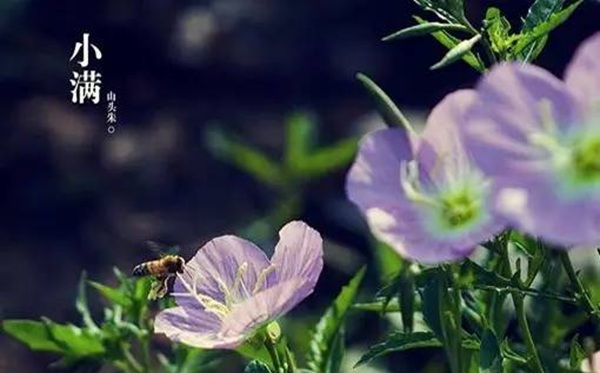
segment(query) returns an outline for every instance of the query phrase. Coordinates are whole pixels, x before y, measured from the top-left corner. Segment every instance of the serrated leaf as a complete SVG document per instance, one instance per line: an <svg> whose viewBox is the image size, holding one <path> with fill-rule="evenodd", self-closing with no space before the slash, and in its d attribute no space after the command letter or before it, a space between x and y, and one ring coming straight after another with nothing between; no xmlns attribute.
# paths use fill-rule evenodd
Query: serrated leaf
<svg viewBox="0 0 600 373"><path fill-rule="evenodd" d="M391 41L409 37L417 36L426 35L443 30L450 31L458 31L467 32L468 30L465 26L458 24L454 24L434 22L426 22L409 27L395 32L382 38L382 41Z"/></svg>
<svg viewBox="0 0 600 373"><path fill-rule="evenodd" d="M245 367L244 372L245 373L271 373L271 371L269 367L265 364L259 361L255 360L251 362Z"/></svg>
<svg viewBox="0 0 600 373"><path fill-rule="evenodd" d="M4 320L2 324L3 330L9 335L27 345L31 350L36 351L59 352L63 352L63 348L56 343L52 338L46 327L42 322L31 320L18 320Z"/></svg>
<svg viewBox="0 0 600 373"><path fill-rule="evenodd" d="M456 38L447 32L442 30L431 34L437 41L448 49L452 49L453 48L460 43L460 40ZM485 66L478 56L472 51L469 51L462 56L462 60L466 62L470 66L479 72L485 72ZM419 17L414 17L417 22L422 23L427 22Z"/></svg>
<svg viewBox="0 0 600 373"><path fill-rule="evenodd" d="M240 346L236 348L236 353L237 352L249 359L257 360L266 364L270 364L271 360L270 356L267 350L262 343L256 343L256 341L250 340Z"/></svg>
<svg viewBox="0 0 600 373"><path fill-rule="evenodd" d="M275 187L281 187L285 179L284 173L280 166L275 162L258 150L231 138L221 129L217 128L211 128L207 131L206 138L206 144L208 148L215 157L232 164L236 167L250 175L261 183Z"/></svg>
<svg viewBox="0 0 600 373"><path fill-rule="evenodd" d="M121 306L126 309L132 307L132 300L124 293L119 289L115 288L93 281L88 281L88 283L109 301L112 303L117 304Z"/></svg>
<svg viewBox="0 0 600 373"><path fill-rule="evenodd" d="M326 368L332 365L331 360L336 346L334 345L338 334L343 326L347 313L351 306L358 291L366 270L364 266L341 291L333 303L326 311L316 326L310 342L310 346L307 358L308 367L317 372L326 372Z"/></svg>
<svg viewBox="0 0 600 373"><path fill-rule="evenodd" d="M367 90L373 99L377 107L378 111L387 125L392 128L397 127L403 128L413 134L414 130L405 116L392 100L375 82L365 75L359 72L356 77L363 85Z"/></svg>
<svg viewBox="0 0 600 373"><path fill-rule="evenodd" d="M325 368L324 373L339 373L341 368L345 353L345 331L343 326L335 337L334 341L332 343L331 357L328 360L327 364Z"/></svg>
<svg viewBox="0 0 600 373"><path fill-rule="evenodd" d="M503 361L499 345L496 337L493 331L489 329L486 329L483 334L481 341L479 356L479 372L484 373L502 373L502 361Z"/></svg>
<svg viewBox="0 0 600 373"><path fill-rule="evenodd" d="M377 358L386 354L393 352L405 351L410 349L430 347L441 347L442 343L437 339L433 333L429 332L416 332L407 334L399 332L394 332L388 336L384 342L378 344L372 345L356 364L355 367L368 363Z"/></svg>
<svg viewBox="0 0 600 373"><path fill-rule="evenodd" d="M424 320L428 326L441 342L444 340L443 322L441 313L440 312L440 303L441 305L443 295L442 288L446 288L439 272L435 272L431 276L421 291L422 307L422 312ZM443 289L444 293L447 290Z"/></svg>
<svg viewBox="0 0 600 373"><path fill-rule="evenodd" d="M432 70L438 69L449 65L461 59L468 53L472 53L471 50L481 39L482 35L478 34L471 38L460 42L447 52L445 56L438 62L430 67L431 71Z"/></svg>

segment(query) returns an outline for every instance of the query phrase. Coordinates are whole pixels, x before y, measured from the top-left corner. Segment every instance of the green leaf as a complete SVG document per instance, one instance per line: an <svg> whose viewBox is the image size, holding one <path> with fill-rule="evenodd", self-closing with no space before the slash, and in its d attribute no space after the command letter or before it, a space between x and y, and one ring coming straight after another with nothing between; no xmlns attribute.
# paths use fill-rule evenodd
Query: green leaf
<svg viewBox="0 0 600 373"><path fill-rule="evenodd" d="M394 313L400 311L399 301L396 297L389 300L383 298L377 301L365 303L357 303L352 306L353 309L364 311L384 313Z"/></svg>
<svg viewBox="0 0 600 373"><path fill-rule="evenodd" d="M115 288L93 281L89 281L88 283L107 299L110 302L121 306L126 309L130 308L132 306L132 302L130 298L124 293L119 289Z"/></svg>
<svg viewBox="0 0 600 373"><path fill-rule="evenodd" d="M431 34L437 41L448 49L451 49L457 46L461 41L447 32L443 30ZM485 65L477 55L471 51L467 51L462 57L462 60L466 62L470 66L479 72L485 72ZM417 22L421 23L425 23L426 21L418 17L414 17Z"/></svg>
<svg viewBox="0 0 600 373"><path fill-rule="evenodd" d="M564 0L535 0L533 4L531 5L525 18L523 24L522 31L526 31L531 30L540 24L545 22L549 19L551 15L559 11L562 7L564 3Z"/></svg>
<svg viewBox="0 0 600 373"><path fill-rule="evenodd" d="M483 21L485 30L488 36L492 49L495 53L499 54L502 60L507 60L512 58L511 50L513 46L519 38L519 35L510 34L511 26L508 20L504 17L499 9L491 7L487 9L485 21Z"/></svg>
<svg viewBox="0 0 600 373"><path fill-rule="evenodd" d="M270 367L266 365L259 361L255 360L251 361L246 367L245 366L244 373L271 373Z"/></svg>
<svg viewBox="0 0 600 373"><path fill-rule="evenodd" d="M481 34L477 34L471 38L460 42L449 50L443 58L438 62L429 68L433 70L441 68L449 65L464 57L468 53L470 53L472 48L481 40Z"/></svg>
<svg viewBox="0 0 600 373"><path fill-rule="evenodd" d="M310 151L313 147L316 136L316 128L314 123L310 116L304 113L295 113L288 118L286 124L286 136L285 157L285 161L288 167L292 167L296 164L302 163L305 157L310 154Z"/></svg>
<svg viewBox="0 0 600 373"><path fill-rule="evenodd" d="M548 34L567 20L582 2L582 0L580 0L560 11L549 15L547 20L534 26L533 28L522 32L523 35L514 47L514 53L522 55L525 61L530 61L536 57L541 50L536 52L536 46L543 42L544 44Z"/></svg>
<svg viewBox="0 0 600 373"><path fill-rule="evenodd" d="M38 351L57 352L74 356L83 356L98 355L105 352L104 348L101 342L87 331L72 325L65 325L57 324L47 319L43 319L42 322L30 320L5 320L2 325L5 332L28 346L31 350Z"/></svg>
<svg viewBox="0 0 600 373"><path fill-rule="evenodd" d="M327 367L334 366L332 361L336 348L335 344L348 312L357 294L366 270L364 266L341 291L333 303L326 311L316 326L310 344L310 348L307 357L308 367L316 372L327 372Z"/></svg>
<svg viewBox="0 0 600 373"><path fill-rule="evenodd" d="M453 24L434 22L426 22L397 31L383 38L382 37L382 41L391 41L404 38L416 36L426 35L443 30L450 31L459 31L468 32L468 30L465 26L458 24Z"/></svg>
<svg viewBox="0 0 600 373"><path fill-rule="evenodd" d="M315 151L303 158L301 162L291 165L291 170L293 174L306 179L323 175L323 174L337 170L347 166L354 158L357 150L358 139L351 138L350 139L342 140L330 146Z"/></svg>
<svg viewBox="0 0 600 373"><path fill-rule="evenodd" d="M367 90L373 99L376 105L378 111L387 125L392 128L397 127L403 128L410 133L414 133L415 132L408 120L392 100L375 82L365 75L359 72L356 77L363 85Z"/></svg>
<svg viewBox="0 0 600 373"><path fill-rule="evenodd" d="M339 373L341 368L345 353L345 328L341 327L334 340L332 343L331 357L328 360L324 372L329 373Z"/></svg>
<svg viewBox="0 0 600 373"><path fill-rule="evenodd" d="M422 312L424 320L428 326L434 333L440 341L444 341L445 335L443 328L443 324L442 315L440 311L440 306L443 300L442 298L446 292L447 287L442 277L440 272L434 272L431 276L421 291L422 307Z"/></svg>
<svg viewBox="0 0 600 373"><path fill-rule="evenodd" d="M479 356L479 372L484 373L502 373L502 358L499 344L493 331L489 329L486 329L483 334L481 341Z"/></svg>
<svg viewBox="0 0 600 373"><path fill-rule="evenodd" d="M67 354L77 356L87 356L103 354L105 351L104 347L99 338L93 335L86 330L75 326L71 324L58 324L46 318L42 318L42 322L47 329L51 337Z"/></svg>
<svg viewBox="0 0 600 373"><path fill-rule="evenodd" d="M363 355L355 366L359 366L370 362L375 359L388 353L408 350L417 348L434 347L441 347L442 343L437 339L433 333L429 332L416 332L407 334L399 332L394 332L389 335L384 342L371 346L365 354Z"/></svg>
<svg viewBox="0 0 600 373"><path fill-rule="evenodd" d="M582 362L586 357L586 353L583 347L578 343L577 338L578 340L578 335L575 335L572 340L570 345L569 358L569 367L575 369L580 368Z"/></svg>
<svg viewBox="0 0 600 373"><path fill-rule="evenodd" d="M82 271L78 285L78 292L75 305L78 312L81 314L83 323L90 331L95 333L101 331L97 325L93 320L90 313L88 306L86 286L87 278L87 273L84 271Z"/></svg>
<svg viewBox="0 0 600 373"><path fill-rule="evenodd" d="M249 359L257 360L266 364L271 364L271 359L269 353L262 343L251 339L240 346L236 348L236 353L237 352Z"/></svg>
<svg viewBox="0 0 600 373"><path fill-rule="evenodd" d="M2 324L3 330L9 335L27 345L31 350L36 351L59 352L63 352L63 348L54 341L45 325L41 322L32 320L5 320Z"/></svg>
<svg viewBox="0 0 600 373"><path fill-rule="evenodd" d="M253 177L260 182L273 187L280 187L284 184L285 178L284 172L278 164L259 151L241 142L234 140L225 134L224 131L218 128L212 128L207 131L206 140L206 144L209 150L216 157L222 160L230 163Z"/></svg>

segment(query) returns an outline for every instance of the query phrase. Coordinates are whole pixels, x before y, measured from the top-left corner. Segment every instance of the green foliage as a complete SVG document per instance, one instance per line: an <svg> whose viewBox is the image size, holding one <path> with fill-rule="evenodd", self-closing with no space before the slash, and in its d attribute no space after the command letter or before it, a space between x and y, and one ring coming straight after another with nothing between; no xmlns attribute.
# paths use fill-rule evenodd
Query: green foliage
<svg viewBox="0 0 600 373"><path fill-rule="evenodd" d="M399 127L404 128L410 132L414 132L408 120L387 94L373 81L364 74L359 73L355 76L363 85L371 96L375 104L385 123L390 127Z"/></svg>
<svg viewBox="0 0 600 373"><path fill-rule="evenodd" d="M408 333L394 332L387 337L385 341L371 346L367 352L360 359L355 366L359 366L370 362L375 359L388 353L408 350L418 348L437 347L441 347L442 343L438 340L434 334L430 332L420 332Z"/></svg>
<svg viewBox="0 0 600 373"><path fill-rule="evenodd" d="M472 53L471 51L474 46L481 40L481 36L482 35L478 34L469 39L460 41L459 43L452 47L440 61L430 67L433 70L441 68L451 64L459 60L464 58L468 53Z"/></svg>
<svg viewBox="0 0 600 373"><path fill-rule="evenodd" d="M502 373L503 369L502 358L499 344L497 338L492 330L486 329L483 334L481 342L481 346L479 354L479 371L482 373Z"/></svg>
<svg viewBox="0 0 600 373"><path fill-rule="evenodd" d="M271 371L269 367L265 364L259 361L255 360L251 362L245 367L244 372L245 373L271 373Z"/></svg>
<svg viewBox="0 0 600 373"><path fill-rule="evenodd" d="M366 269L362 268L342 290L333 303L326 311L316 326L311 340L310 347L307 357L308 367L316 372L329 373L338 373L335 369L339 369L339 363L335 362L342 359L343 349L339 347L343 340L343 325L349 310L358 292L360 285L365 274Z"/></svg>
<svg viewBox="0 0 600 373"><path fill-rule="evenodd" d="M440 31L458 31L467 32L468 30L465 26L458 24L453 24L434 22L426 22L409 27L395 32L383 38L382 37L382 41L391 41L415 36L428 35Z"/></svg>
<svg viewBox="0 0 600 373"><path fill-rule="evenodd" d="M438 42L448 49L451 50L457 47L462 41L459 39L453 36L445 30L441 30L431 34ZM471 67L480 72L482 72L485 70L485 66L483 62L479 56L470 49L464 52L459 58L466 62ZM416 21L422 24L428 22L415 16Z"/></svg>

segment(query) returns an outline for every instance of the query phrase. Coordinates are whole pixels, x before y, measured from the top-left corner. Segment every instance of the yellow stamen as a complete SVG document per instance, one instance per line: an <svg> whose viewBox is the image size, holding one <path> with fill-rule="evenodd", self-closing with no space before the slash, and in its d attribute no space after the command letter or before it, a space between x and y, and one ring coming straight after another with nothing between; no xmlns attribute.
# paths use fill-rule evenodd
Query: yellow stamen
<svg viewBox="0 0 600 373"><path fill-rule="evenodd" d="M267 279L268 275L275 270L275 266L274 264L270 264L269 266L262 270L258 277L253 290L251 294L255 294L259 292L265 284Z"/></svg>

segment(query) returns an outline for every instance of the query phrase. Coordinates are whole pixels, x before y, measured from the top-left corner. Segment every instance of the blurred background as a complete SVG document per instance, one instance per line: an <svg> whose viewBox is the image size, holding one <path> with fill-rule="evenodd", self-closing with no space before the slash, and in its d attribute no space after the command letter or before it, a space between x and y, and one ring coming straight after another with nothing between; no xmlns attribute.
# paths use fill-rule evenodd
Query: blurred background
<svg viewBox="0 0 600 373"><path fill-rule="evenodd" d="M462 62L435 72L427 68L442 57L446 50L429 37L382 43L381 37L412 24L411 14L420 12L409 0L231 0L175 1L157 0L67 1L1 0L0 5L0 173L0 251L0 317L37 319L41 315L63 322L79 320L73 304L80 272L87 269L90 278L111 283L113 265L128 271L136 264L154 256L144 242L149 239L182 246L182 255L190 257L202 243L217 235L234 232L256 240L269 250L284 219L302 218L326 237L326 269L315 293L294 314L315 319L360 265L373 263L364 223L343 193L347 162L342 161L324 176L288 180L289 186L270 185L226 160L231 138L260 151L276 163L283 157L290 120L310 121L311 139L318 148L357 138L367 130L382 125L367 94L355 78L357 71L366 73L388 92L398 105L417 121L449 91L473 85L479 75ZM560 76L578 43L599 28L600 3L587 0L567 23L554 32L538 63ZM102 96L99 104L72 104L69 79L78 67L69 59L85 31L90 33L90 41L102 51L102 60L91 60L90 67L102 74ZM34 353L0 333L0 372L45 372L52 356ZM478 25L487 6L500 6L517 28L530 1L466 1L469 18ZM115 133L107 133L105 95L111 90L116 93L117 121ZM365 331L355 324L351 340L363 344L378 327ZM367 286L376 287L377 277L372 275ZM351 155L352 145L343 150Z"/></svg>

